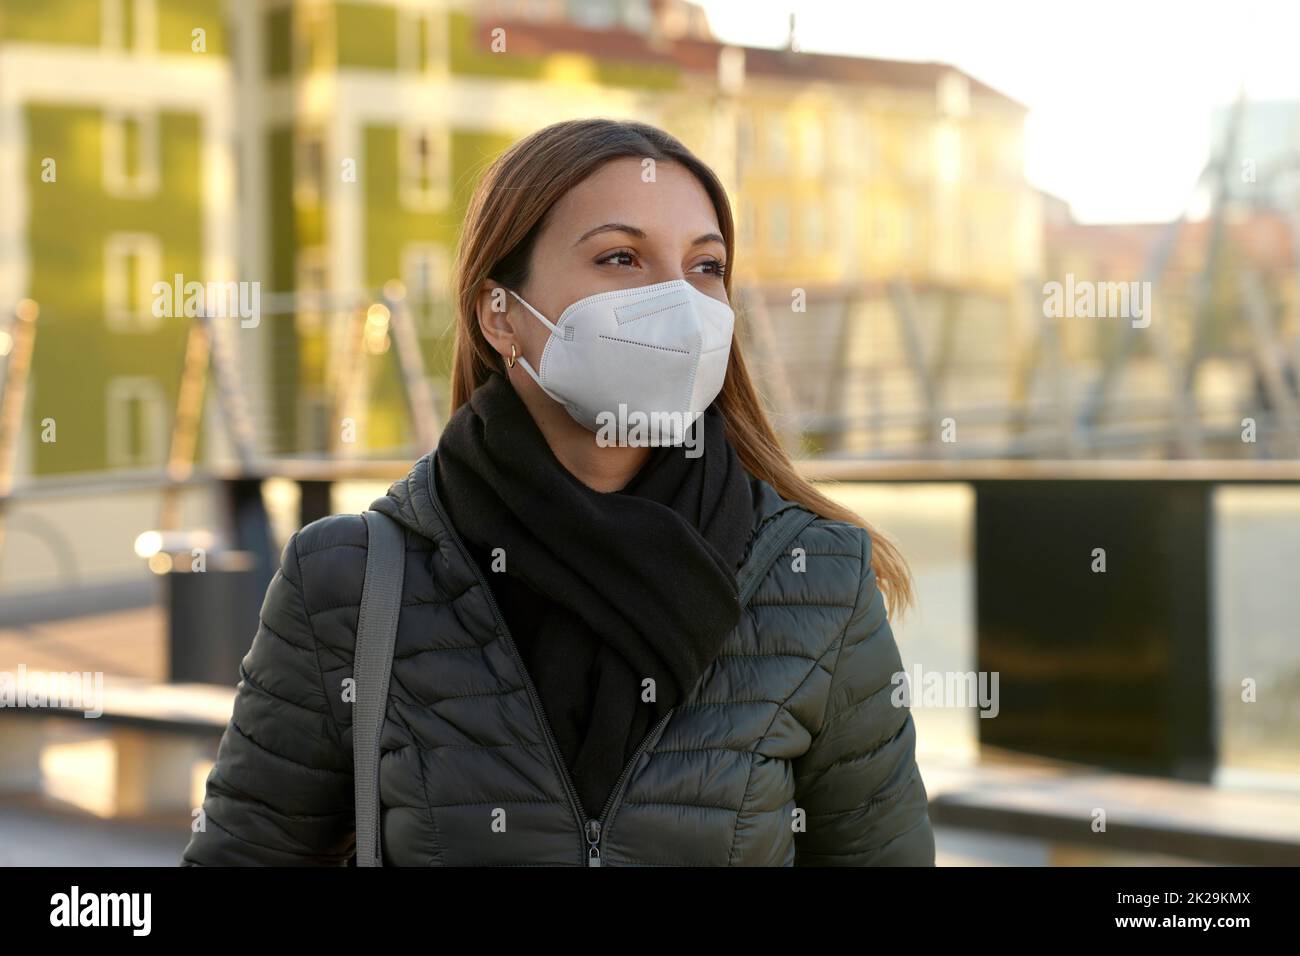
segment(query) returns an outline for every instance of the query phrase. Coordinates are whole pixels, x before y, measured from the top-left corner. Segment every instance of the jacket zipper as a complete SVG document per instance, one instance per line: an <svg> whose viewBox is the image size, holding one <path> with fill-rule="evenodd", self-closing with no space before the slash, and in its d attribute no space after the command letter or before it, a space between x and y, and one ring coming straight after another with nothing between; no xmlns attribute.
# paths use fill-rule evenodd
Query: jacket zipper
<svg viewBox="0 0 1300 956"><path fill-rule="evenodd" d="M671 708L641 742L629 762L623 769L598 819L589 818L579 799L576 789L547 719L538 694L487 581L481 570L472 558L452 526L435 494L431 493L430 497L447 532L447 536L455 545L479 582L487 599L490 608L521 675L536 719L541 728L554 764L566 789L583 843L583 853L588 867L601 865L599 846L605 821L623 787L630 772L635 766L647 745L671 716L676 708Z"/></svg>
<svg viewBox="0 0 1300 956"><path fill-rule="evenodd" d="M587 822L588 857L587 866L601 866L599 844L602 837L607 832L610 821L610 813L621 794L627 778L651 740L656 739L661 729L668 721L677 708L671 707L643 739L629 762L624 768L614 786L598 818Z"/></svg>

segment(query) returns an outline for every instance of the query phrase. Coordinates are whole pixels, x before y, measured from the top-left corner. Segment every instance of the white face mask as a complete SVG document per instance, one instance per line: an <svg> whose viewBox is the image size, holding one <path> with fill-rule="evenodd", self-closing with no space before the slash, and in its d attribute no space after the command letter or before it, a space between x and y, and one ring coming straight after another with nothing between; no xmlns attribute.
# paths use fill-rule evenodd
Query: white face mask
<svg viewBox="0 0 1300 956"><path fill-rule="evenodd" d="M682 445L688 429L722 391L736 317L729 305L701 292L683 278L645 286L594 294L570 304L554 324L513 291L509 291L551 331L536 371L522 356L517 361L549 396L566 407L572 418L593 432L625 436L615 444Z"/></svg>

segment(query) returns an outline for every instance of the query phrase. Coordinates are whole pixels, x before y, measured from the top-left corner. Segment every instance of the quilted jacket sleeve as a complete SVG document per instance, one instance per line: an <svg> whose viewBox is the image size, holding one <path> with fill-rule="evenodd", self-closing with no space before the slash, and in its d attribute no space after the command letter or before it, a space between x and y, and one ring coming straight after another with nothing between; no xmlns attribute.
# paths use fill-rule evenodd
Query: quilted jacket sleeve
<svg viewBox="0 0 1300 956"><path fill-rule="evenodd" d="M926 791L914 757L915 727L909 708L895 704L893 676L904 670L870 560L870 535L860 528L862 567L855 605L835 655L825 714L807 752L795 761L796 804L806 812L806 831L796 833L796 866L841 866L934 865L935 850Z"/></svg>
<svg viewBox="0 0 1300 956"><path fill-rule="evenodd" d="M181 866L346 866L355 849L353 776L350 750L344 746L327 700L312 623L307 611L298 552L300 531L286 543L280 565L267 589L256 634L241 664L232 717L220 741L216 762L207 779L201 832L194 832L183 853Z"/></svg>

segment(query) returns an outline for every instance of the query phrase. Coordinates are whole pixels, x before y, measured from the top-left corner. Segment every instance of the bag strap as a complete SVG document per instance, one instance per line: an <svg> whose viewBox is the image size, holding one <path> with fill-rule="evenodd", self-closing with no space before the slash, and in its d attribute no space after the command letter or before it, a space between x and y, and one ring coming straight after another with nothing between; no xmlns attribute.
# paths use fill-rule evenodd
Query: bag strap
<svg viewBox="0 0 1300 956"><path fill-rule="evenodd" d="M352 717L356 827L356 866L383 866L379 827L379 749L400 608L405 561L404 532L398 523L380 512L366 511L362 514L366 522L368 538L365 576L359 613L353 668L355 698Z"/></svg>
<svg viewBox="0 0 1300 956"><path fill-rule="evenodd" d="M819 516L800 507L791 507L783 511L761 530L751 549L750 553L737 573L737 583L740 607L745 607L764 576L777 558L798 535Z"/></svg>

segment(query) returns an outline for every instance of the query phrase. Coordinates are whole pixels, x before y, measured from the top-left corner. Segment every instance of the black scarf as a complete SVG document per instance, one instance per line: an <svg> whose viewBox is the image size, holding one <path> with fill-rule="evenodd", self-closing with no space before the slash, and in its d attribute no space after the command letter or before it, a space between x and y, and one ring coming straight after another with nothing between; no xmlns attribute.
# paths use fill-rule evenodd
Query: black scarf
<svg viewBox="0 0 1300 956"><path fill-rule="evenodd" d="M654 724L689 693L740 618L735 574L751 531L752 501L748 476L726 437L721 413L712 405L695 428L702 437L703 454L691 459L682 447L654 447L639 473L621 490L604 494L585 485L558 461L514 387L494 371L448 422L435 453L435 479L451 523L479 561L532 678L588 815L598 815L626 763ZM642 702L643 679L654 678L657 700ZM493 550L504 550L505 573L493 573Z"/></svg>

